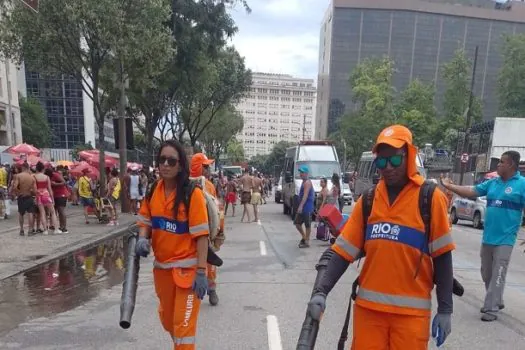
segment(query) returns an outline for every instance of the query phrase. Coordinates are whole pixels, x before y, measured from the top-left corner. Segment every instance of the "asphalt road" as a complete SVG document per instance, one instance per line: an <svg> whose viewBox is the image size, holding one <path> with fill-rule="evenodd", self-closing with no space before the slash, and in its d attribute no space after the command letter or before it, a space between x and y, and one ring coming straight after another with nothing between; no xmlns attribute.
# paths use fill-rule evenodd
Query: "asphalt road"
<svg viewBox="0 0 525 350"><path fill-rule="evenodd" d="M220 253L226 263L219 271L219 306L211 307L206 300L202 305L199 323L198 350L295 349L315 275L314 266L322 252L329 245L314 240L310 249L297 249L298 235L289 219L282 214L281 206L272 203L262 207L261 223L241 224L239 215L233 219L227 218L227 240ZM157 301L152 285L151 258L142 263L137 305L131 329L125 331L118 328L120 285L105 291L81 307L47 318L34 319L20 325L0 339L0 349L102 349L106 350L135 349L171 349L171 340L162 330L157 317ZM466 287L466 294L461 298L456 298L452 333L442 349L491 349L506 350L525 349L525 256L522 249L515 248L508 275L505 299L506 308L497 322L481 323L479 311L484 293L479 271L479 249L481 232L468 226L456 225L453 230L458 249L454 255L455 275ZM316 348L322 350L335 349L345 315L351 284L357 273L353 265L329 296L327 309L321 327Z"/></svg>

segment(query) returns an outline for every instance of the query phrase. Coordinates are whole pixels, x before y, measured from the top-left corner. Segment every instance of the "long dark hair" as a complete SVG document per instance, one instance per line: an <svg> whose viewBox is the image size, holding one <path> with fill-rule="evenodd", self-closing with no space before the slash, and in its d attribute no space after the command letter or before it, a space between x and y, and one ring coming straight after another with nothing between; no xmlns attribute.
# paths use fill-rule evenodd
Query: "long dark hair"
<svg viewBox="0 0 525 350"><path fill-rule="evenodd" d="M188 158L186 153L181 143L174 139L163 142L159 148L157 155L157 163L160 168L159 160L162 150L166 147L170 147L175 148L179 156L179 163L180 171L176 178L176 199L174 205L174 218L177 218L178 214L178 208L182 202L187 208L188 203L185 202L186 195L186 191L188 187L189 181L189 169Z"/></svg>
<svg viewBox="0 0 525 350"><path fill-rule="evenodd" d="M332 176L331 180L333 184L338 190L339 194L341 193L341 189L340 178L338 174L336 173L335 172Z"/></svg>

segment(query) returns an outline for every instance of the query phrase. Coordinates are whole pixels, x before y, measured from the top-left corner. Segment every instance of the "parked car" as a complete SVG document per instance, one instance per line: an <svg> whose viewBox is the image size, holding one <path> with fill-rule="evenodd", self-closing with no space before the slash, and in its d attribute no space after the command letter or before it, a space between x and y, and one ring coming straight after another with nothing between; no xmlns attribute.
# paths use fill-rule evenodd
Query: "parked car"
<svg viewBox="0 0 525 350"><path fill-rule="evenodd" d="M275 189L275 202L277 203L281 203L282 199L282 177L283 176L279 177L278 183Z"/></svg>
<svg viewBox="0 0 525 350"><path fill-rule="evenodd" d="M476 228L481 229L484 223L487 203L486 197L481 197L474 199L463 198L456 196L453 200L450 215L452 223L455 224L460 220L465 220L473 222L473 227Z"/></svg>
<svg viewBox="0 0 525 350"><path fill-rule="evenodd" d="M343 198L346 205L350 205L352 204L353 196L352 192L348 183L343 183Z"/></svg>

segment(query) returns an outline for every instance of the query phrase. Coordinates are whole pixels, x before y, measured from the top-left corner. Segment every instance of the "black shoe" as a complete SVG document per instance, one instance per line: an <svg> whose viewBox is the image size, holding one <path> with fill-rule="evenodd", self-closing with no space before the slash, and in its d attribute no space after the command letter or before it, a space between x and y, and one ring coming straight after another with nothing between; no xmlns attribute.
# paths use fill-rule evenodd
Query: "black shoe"
<svg viewBox="0 0 525 350"><path fill-rule="evenodd" d="M209 301L210 305L215 306L218 304L219 300L219 298L215 290L209 290L208 293L209 297Z"/></svg>
<svg viewBox="0 0 525 350"><path fill-rule="evenodd" d="M42 229L38 229L35 231L36 230L32 230L32 232L37 232L34 234L39 233L40 234L44 232Z"/></svg>
<svg viewBox="0 0 525 350"><path fill-rule="evenodd" d="M20 234L19 232L20 236L25 236L24 230L20 230Z"/></svg>
<svg viewBox="0 0 525 350"><path fill-rule="evenodd" d="M38 233L39 233L38 231L32 230L28 232L28 236L33 236L37 234ZM39 232L42 233L43 231Z"/></svg>
<svg viewBox="0 0 525 350"><path fill-rule="evenodd" d="M498 316L495 314L490 312L486 312L481 316L481 320L485 322L491 322L497 320Z"/></svg>
<svg viewBox="0 0 525 350"><path fill-rule="evenodd" d="M489 312L486 308L482 307L480 310L480 313L485 313ZM505 307L505 305L503 304L499 305L498 306L499 310L503 310Z"/></svg>

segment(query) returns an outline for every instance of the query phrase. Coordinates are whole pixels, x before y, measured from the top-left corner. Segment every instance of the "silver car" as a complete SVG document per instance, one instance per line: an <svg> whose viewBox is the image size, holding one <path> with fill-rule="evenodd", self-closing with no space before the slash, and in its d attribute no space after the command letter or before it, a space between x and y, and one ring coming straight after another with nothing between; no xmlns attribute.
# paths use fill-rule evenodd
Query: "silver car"
<svg viewBox="0 0 525 350"><path fill-rule="evenodd" d="M487 203L486 197L481 197L474 199L463 198L456 196L453 201L450 214L451 220L454 225L460 220L465 220L473 222L473 227L476 228L481 229L484 223Z"/></svg>

